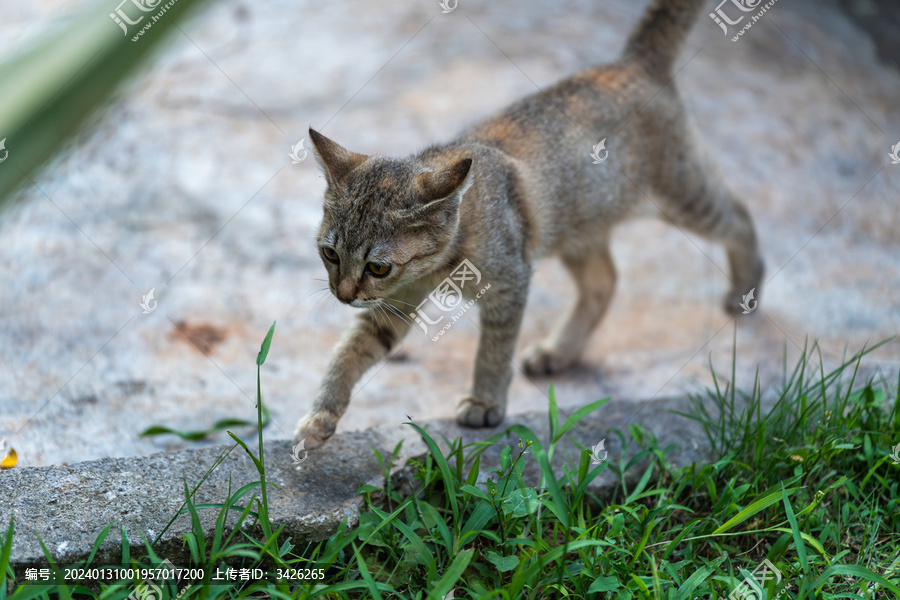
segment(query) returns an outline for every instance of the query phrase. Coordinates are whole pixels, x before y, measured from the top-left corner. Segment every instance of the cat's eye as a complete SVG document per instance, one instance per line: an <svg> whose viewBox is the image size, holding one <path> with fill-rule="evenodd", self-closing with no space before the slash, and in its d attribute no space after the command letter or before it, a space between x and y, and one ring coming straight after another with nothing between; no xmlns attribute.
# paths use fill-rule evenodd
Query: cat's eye
<svg viewBox="0 0 900 600"><path fill-rule="evenodd" d="M370 273L376 277L384 277L390 272L391 268L391 264L381 263L377 263L371 262L366 265L366 270Z"/></svg>
<svg viewBox="0 0 900 600"><path fill-rule="evenodd" d="M322 247L322 252L325 258L331 262L335 263L339 262L339 256L333 248L329 247Z"/></svg>

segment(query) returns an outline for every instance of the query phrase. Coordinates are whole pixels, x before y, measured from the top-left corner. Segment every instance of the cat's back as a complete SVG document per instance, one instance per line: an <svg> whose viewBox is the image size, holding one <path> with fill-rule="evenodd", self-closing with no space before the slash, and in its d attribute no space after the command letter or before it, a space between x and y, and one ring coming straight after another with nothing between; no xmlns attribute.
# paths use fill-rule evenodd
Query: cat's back
<svg viewBox="0 0 900 600"><path fill-rule="evenodd" d="M483 177L494 178L486 171L495 171L501 162L511 178L513 194L509 200L523 216L534 257L553 254L583 234L595 237L624 219L643 215L643 195L635 193L634 181L650 181L657 177L659 149L670 147L673 135L683 120L683 110L674 86L662 84L643 70L639 64L618 62L579 72L549 87L521 99L469 127L452 144L469 148Z"/></svg>
<svg viewBox="0 0 900 600"><path fill-rule="evenodd" d="M643 104L660 91L637 65L614 63L581 71L550 86L518 100L470 126L457 137L458 142L475 142L495 146L511 156L526 160L536 155L574 142L579 146L601 134L605 137L611 134L639 112Z"/></svg>

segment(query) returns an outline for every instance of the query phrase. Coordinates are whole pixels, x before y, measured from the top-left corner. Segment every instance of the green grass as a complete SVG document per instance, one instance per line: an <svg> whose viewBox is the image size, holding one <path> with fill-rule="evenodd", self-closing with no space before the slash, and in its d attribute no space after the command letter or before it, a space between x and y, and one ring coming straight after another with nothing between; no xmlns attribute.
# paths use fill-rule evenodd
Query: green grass
<svg viewBox="0 0 900 600"><path fill-rule="evenodd" d="M161 597L204 598L445 598L452 590L454 598L576 598L677 600L726 598L765 559L782 573L768 582L759 598L900 599L900 510L900 468L888 455L900 438L899 382L856 379L868 348L831 371L808 368L815 346L784 377L778 397L765 403L758 384L746 395L715 376L715 386L703 397L695 397L688 416L703 424L716 461L673 470L653 435L632 425L620 461L591 466L587 450L557 478L548 467L558 443L589 412L602 409L605 399L582 409L560 425L552 389L549 415L551 438L545 447L527 427L513 426L507 430L520 443L503 447L500 470L484 473L480 457L490 443L503 444L507 432L465 447L457 438L444 455L427 432L412 423L432 452L412 464L413 485L396 486L388 475L401 446L390 457L375 453L384 470L384 484L361 488L368 507L355 530L344 525L328 540L313 544L293 543L269 522L261 427L258 457L241 441L223 452L222 458L239 444L253 459L261 479L231 493L220 504L196 505L191 497L202 482L186 488L183 512L190 513L194 530L184 538L193 565L208 570L205 581L186 590L161 585ZM45 586L28 583L7 591L7 579L14 575L9 563L12 528L0 540L0 600L57 597L127 598L133 583ZM216 585L209 578L214 566L258 567L273 575L267 579ZM587 488L604 469L614 469L621 484L608 497L598 498ZM274 577L278 568L323 569L324 581L300 583ZM529 461L541 468L543 483L536 489L524 484L522 472ZM123 543L123 564L159 564L151 540L144 540L149 559L134 560ZM203 532L198 514L205 510L218 511L214 532ZM645 458L639 481L631 486L623 473ZM272 340L273 325L256 361L260 371ZM224 527L229 513L252 527ZM262 422L260 385L257 421ZM97 548L109 532L108 527L97 540Z"/></svg>

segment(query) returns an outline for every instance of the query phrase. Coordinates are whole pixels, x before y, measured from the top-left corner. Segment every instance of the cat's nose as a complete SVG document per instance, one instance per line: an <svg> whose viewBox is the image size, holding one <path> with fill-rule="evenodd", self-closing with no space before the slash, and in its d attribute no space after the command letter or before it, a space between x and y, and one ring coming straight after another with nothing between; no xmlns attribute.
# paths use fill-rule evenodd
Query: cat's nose
<svg viewBox="0 0 900 600"><path fill-rule="evenodd" d="M358 289L354 281L346 280L338 284L335 294L338 300L343 303L349 304L357 297Z"/></svg>

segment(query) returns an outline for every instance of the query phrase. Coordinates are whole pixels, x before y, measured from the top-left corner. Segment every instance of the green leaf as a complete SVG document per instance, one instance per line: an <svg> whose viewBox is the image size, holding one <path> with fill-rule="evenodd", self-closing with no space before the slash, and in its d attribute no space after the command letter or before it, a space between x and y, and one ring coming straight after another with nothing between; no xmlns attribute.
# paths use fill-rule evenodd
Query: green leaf
<svg viewBox="0 0 900 600"><path fill-rule="evenodd" d="M642 492L649 482L654 470L654 466L651 461L638 484L626 500L624 504L628 505L635 501Z"/></svg>
<svg viewBox="0 0 900 600"><path fill-rule="evenodd" d="M900 597L900 588L883 577L867 568L856 565L834 565L825 570L810 586L813 589L825 584L831 577L842 576L848 576L863 579L877 583L894 593L896 597Z"/></svg>
<svg viewBox="0 0 900 600"><path fill-rule="evenodd" d="M509 429L517 433L523 440L532 442L532 451L542 470L542 477L550 493L551 501L543 501L544 505L548 507L559 520L565 529L569 529L569 506L560 488L559 483L552 468L548 457L536 435L529 429L521 425L513 425Z"/></svg>
<svg viewBox="0 0 900 600"><path fill-rule="evenodd" d="M612 576L601 576L596 578L589 588L588 590L588 594L599 593L618 590L621 586L621 585L617 578Z"/></svg>
<svg viewBox="0 0 900 600"><path fill-rule="evenodd" d="M363 558L360 554L358 549L354 543L353 548L360 574L365 582L368 589L372 597L376 600L382 600L382 596L378 590L379 584L375 582L368 569Z"/></svg>
<svg viewBox="0 0 900 600"><path fill-rule="evenodd" d="M498 571L503 572L507 572L516 568L519 564L519 558L514 555L505 557L491 550L488 550L485 555L488 561L495 565Z"/></svg>
<svg viewBox="0 0 900 600"><path fill-rule="evenodd" d="M475 486L466 484L460 487L461 491L468 493L474 496L485 500L490 501L490 497L484 492L480 489Z"/></svg>
<svg viewBox="0 0 900 600"><path fill-rule="evenodd" d="M260 351L258 354L256 362L258 366L262 366L266 360L269 350L274 332L275 326L275 320L272 325L269 329L262 343Z"/></svg>
<svg viewBox="0 0 900 600"><path fill-rule="evenodd" d="M442 540L446 547L452 547L452 537L443 517L429 502L417 502L417 506L419 506L422 512L424 517L429 518L439 530Z"/></svg>
<svg viewBox="0 0 900 600"><path fill-rule="evenodd" d="M169 434L178 436L188 441L199 441L207 439L209 436L232 427L257 427L257 420L252 421L230 418L218 421L211 428L204 430L194 430L182 431L159 425L149 427L139 434L140 437L146 437ZM270 421L270 414L267 407L263 404L262 411L262 420L261 424L264 428Z"/></svg>
<svg viewBox="0 0 900 600"><path fill-rule="evenodd" d="M799 535L811 546L817 550L827 561L827 553L821 543L809 534L801 531L799 531ZM776 531L793 534L794 532L792 529L780 527L776 527L771 530Z"/></svg>
<svg viewBox="0 0 900 600"><path fill-rule="evenodd" d="M208 432L200 430L181 431L162 426L153 426L146 429L140 433L140 437L146 437L167 434L172 434L189 441L198 441L207 437Z"/></svg>
<svg viewBox="0 0 900 600"><path fill-rule="evenodd" d="M558 560L567 553L574 552L583 547L599 547L603 546L603 542L597 540L587 539L570 541L568 544L558 545L548 552L539 556L534 558L527 568L520 570L513 576L513 580L507 590L512 590L510 596L516 598L521 597L515 594L516 590L521 588L525 582L532 582L550 564Z"/></svg>
<svg viewBox="0 0 900 600"><path fill-rule="evenodd" d="M435 559L434 555L427 547L419 535L416 534L409 526L398 519L391 520L391 525L400 531L409 541L413 550L415 551L414 555L415 561L427 568ZM389 517L386 513L372 506L373 512L383 518Z"/></svg>
<svg viewBox="0 0 900 600"><path fill-rule="evenodd" d="M712 532L713 535L725 532L729 530L760 512L782 500L782 489L770 489L725 523ZM787 489L785 493L793 493L800 489L796 487Z"/></svg>
<svg viewBox="0 0 900 600"><path fill-rule="evenodd" d="M610 401L609 397L591 403L578 409L567 419L555 437L555 439L560 439L563 435L576 426L579 421L592 412L600 408Z"/></svg>
<svg viewBox="0 0 900 600"><path fill-rule="evenodd" d="M92 550L85 565L90 565L94 558L99 548L102 543L106 538L111 530L112 524L108 524L101 532L96 539ZM0 564L2 564L1 560Z"/></svg>
<svg viewBox="0 0 900 600"><path fill-rule="evenodd" d="M555 396L555 389L551 381L548 392L549 408L549 423L551 439L556 439L556 434L558 427L558 408Z"/></svg>
<svg viewBox="0 0 900 600"><path fill-rule="evenodd" d="M457 502L456 480L448 465L446 459L433 439L422 428L412 422L410 425L417 430L428 446L436 463L443 477L443 482L446 487L447 492L446 496L451 508L453 515L453 524L459 523L459 508Z"/></svg>
<svg viewBox="0 0 900 600"><path fill-rule="evenodd" d="M786 515L790 524L794 539L797 557L803 571L804 575L808 575L809 567L805 546L794 512L782 482L782 501L785 508Z"/></svg>
<svg viewBox="0 0 900 600"><path fill-rule="evenodd" d="M63 575L57 567L56 563L40 536L37 534L37 538L42 551L58 583L56 587L60 600L70 600L72 599L70 586L63 583L64 579Z"/></svg>
<svg viewBox="0 0 900 600"><path fill-rule="evenodd" d="M469 518L460 530L460 536L457 543L461 546L468 542L469 537L476 537L480 534L487 523L496 517L496 512L488 501L484 500L480 500L473 511Z"/></svg>
<svg viewBox="0 0 900 600"><path fill-rule="evenodd" d="M618 513L613 516L611 527L607 535L609 537L616 537L620 535L624 528L624 514Z"/></svg>
<svg viewBox="0 0 900 600"><path fill-rule="evenodd" d="M7 580L7 568L10 560L12 543L14 531L15 519L14 515L11 515L9 523L9 527L6 534L0 554L0 595L5 596L7 587L6 578Z"/></svg>
<svg viewBox="0 0 900 600"><path fill-rule="evenodd" d="M678 590L678 600L690 600L692 597L692 592L707 579L712 570L707 567L702 567L696 571L686 580L682 583Z"/></svg>
<svg viewBox="0 0 900 600"><path fill-rule="evenodd" d="M540 504L535 490L531 488L520 488L512 491L504 498L501 504L501 508L504 514L520 518L524 517L535 512Z"/></svg>
<svg viewBox="0 0 900 600"><path fill-rule="evenodd" d="M511 453L511 446L506 445L501 451L500 456L500 460L501 470L505 472L509 469Z"/></svg>
<svg viewBox="0 0 900 600"><path fill-rule="evenodd" d="M126 565L130 564L130 541L128 537L127 532L124 526L122 526L121 542L122 544L122 564Z"/></svg>
<svg viewBox="0 0 900 600"><path fill-rule="evenodd" d="M441 600L457 582L464 572L470 561L474 552L475 551L470 549L458 553L448 569L444 573L443 577L436 583L427 596L427 600Z"/></svg>
<svg viewBox="0 0 900 600"><path fill-rule="evenodd" d="M259 460L249 449L245 442L244 442L230 431L227 431L228 435L233 439L243 448L246 453L253 461L259 473L262 474L263 470L263 466Z"/></svg>

